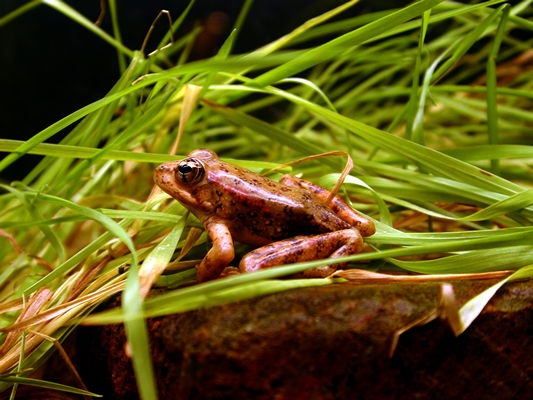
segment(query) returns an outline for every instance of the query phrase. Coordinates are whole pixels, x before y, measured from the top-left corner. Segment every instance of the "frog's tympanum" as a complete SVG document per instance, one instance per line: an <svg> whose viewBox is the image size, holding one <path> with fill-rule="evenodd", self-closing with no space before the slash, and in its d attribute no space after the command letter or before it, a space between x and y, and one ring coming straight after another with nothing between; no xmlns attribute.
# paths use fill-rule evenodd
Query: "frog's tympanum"
<svg viewBox="0 0 533 400"><path fill-rule="evenodd" d="M337 195L326 205L326 200L330 192L323 187L289 175L284 176L277 182L243 168L221 161L214 152L202 149L193 151L185 159L164 163L157 168L154 175L156 184L190 210L203 224L213 244L211 249L197 267L197 280L202 281L218 278L234 257L233 240L255 246L262 246L244 256L239 265L240 272L247 272L269 267L330 257L336 258L360 252L363 246L362 236L372 235L375 231L373 222L357 214ZM327 277L341 265L337 264L317 268L304 272L305 277Z"/></svg>

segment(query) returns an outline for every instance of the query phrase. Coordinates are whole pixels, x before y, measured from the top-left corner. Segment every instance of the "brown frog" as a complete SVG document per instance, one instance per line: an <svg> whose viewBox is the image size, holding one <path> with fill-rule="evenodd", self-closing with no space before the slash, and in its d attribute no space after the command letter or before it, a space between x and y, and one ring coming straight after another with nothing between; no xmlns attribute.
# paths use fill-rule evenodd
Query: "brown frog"
<svg viewBox="0 0 533 400"><path fill-rule="evenodd" d="M372 235L375 231L374 222L357 214L337 195L328 204L324 204L330 192L326 189L313 183L288 175L283 176L279 183L244 168L221 161L215 153L209 150L201 149L191 152L185 159L162 164L155 170L154 178L157 185L187 208L202 222L213 244L211 249L197 267L197 281L204 281L217 278L234 258L233 240L260 247L244 256L239 265L240 272L249 272L263 268L330 257L336 258L360 252L363 246L362 236ZM327 277L342 264L321 267L306 271L304 275L310 277Z"/></svg>

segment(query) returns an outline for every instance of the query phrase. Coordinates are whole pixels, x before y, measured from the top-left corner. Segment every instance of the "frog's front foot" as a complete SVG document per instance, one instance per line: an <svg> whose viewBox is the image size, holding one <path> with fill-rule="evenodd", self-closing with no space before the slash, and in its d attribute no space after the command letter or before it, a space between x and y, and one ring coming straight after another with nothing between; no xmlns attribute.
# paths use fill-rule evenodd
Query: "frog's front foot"
<svg viewBox="0 0 533 400"><path fill-rule="evenodd" d="M252 251L245 256L241 261L238 268L243 272L250 272L265 268L287 264L321 259L329 257L336 258L358 253L363 249L363 240L360 233L357 229L346 229L327 233L309 236L298 236L269 244ZM346 263L338 263L307 270L302 274L306 277L326 277L332 274L337 268L341 267Z"/></svg>
<svg viewBox="0 0 533 400"><path fill-rule="evenodd" d="M218 278L225 267L227 267L234 257L234 251L233 242L230 231L225 223L215 218L210 218L204 222L207 232L213 243L213 245L197 268L197 281L202 282Z"/></svg>

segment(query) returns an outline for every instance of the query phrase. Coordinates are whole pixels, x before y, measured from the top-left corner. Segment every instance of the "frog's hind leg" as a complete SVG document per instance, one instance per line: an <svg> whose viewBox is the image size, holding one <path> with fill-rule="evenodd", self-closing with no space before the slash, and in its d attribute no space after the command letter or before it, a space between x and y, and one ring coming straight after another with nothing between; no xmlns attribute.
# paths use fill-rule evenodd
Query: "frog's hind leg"
<svg viewBox="0 0 533 400"><path fill-rule="evenodd" d="M359 230L364 237L373 235L375 232L375 227L372 221L358 214L342 199L337 195L335 195L328 205L337 216ZM321 186L300 178L289 175L284 175L280 180L280 182L288 186L293 186L303 188L310 192L322 202L325 203L331 192L325 188Z"/></svg>
<svg viewBox="0 0 533 400"><path fill-rule="evenodd" d="M346 229L312 236L298 236L269 244L254 250L244 256L239 265L240 272L250 272L265 268L287 264L315 260L328 257L333 258L337 258L358 253L363 249L363 241L358 229ZM337 268L341 267L346 263L337 263L308 270L302 274L306 277L326 277L332 274Z"/></svg>

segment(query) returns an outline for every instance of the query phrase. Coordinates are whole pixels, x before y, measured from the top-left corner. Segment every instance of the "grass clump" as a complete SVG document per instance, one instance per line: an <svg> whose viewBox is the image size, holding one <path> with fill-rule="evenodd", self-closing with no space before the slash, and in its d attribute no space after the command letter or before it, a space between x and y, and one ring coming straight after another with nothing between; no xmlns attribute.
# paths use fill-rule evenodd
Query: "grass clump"
<svg viewBox="0 0 533 400"><path fill-rule="evenodd" d="M0 19L0 27L40 4L51 6L115 46L124 66L122 75L106 96L59 120L25 142L0 139L0 150L9 153L0 163L0 171L26 153L46 156L22 181L2 185L0 227L0 296L4 344L0 359L0 373L20 376L0 381L0 389L28 381L22 375L40 365L55 345L46 336L61 340L103 300L122 292L123 308L87 317L93 323L125 322L141 394L144 399L156 398L144 318L206 307L297 287L329 284L340 279L281 280L277 278L330 262L322 260L285 266L194 285L194 264L204 256L206 238L196 220L181 206L153 188L152 171L155 165L205 146L223 157L258 172L298 158L328 151L347 151L356 163L343 188L355 207L376 220L377 233L367 239L376 252L345 257L347 261L376 260L369 269L403 270L426 274L475 273L504 270L517 271L498 285L467 304L460 313L465 330L497 288L510 279L530 277L533 271L533 191L531 186L533 151L529 144L533 126L531 69L522 68L531 57L531 8L526 0L512 6L496 0L469 5L437 0L423 0L401 9L332 20L341 11L357 4L355 0L310 21L280 39L245 54L231 53L250 2L246 2L235 29L214 57L190 63L186 58L195 35L172 40L169 33L151 55L127 49L120 41L116 24L113 38L61 1L35 1ZM295 166L293 172L332 188L343 166L336 159L323 159ZM167 272L154 283L168 290L143 302L146 282L152 283L163 268ZM70 131L58 145L46 141L66 128ZM171 27L175 31L187 16L187 8Z"/></svg>

